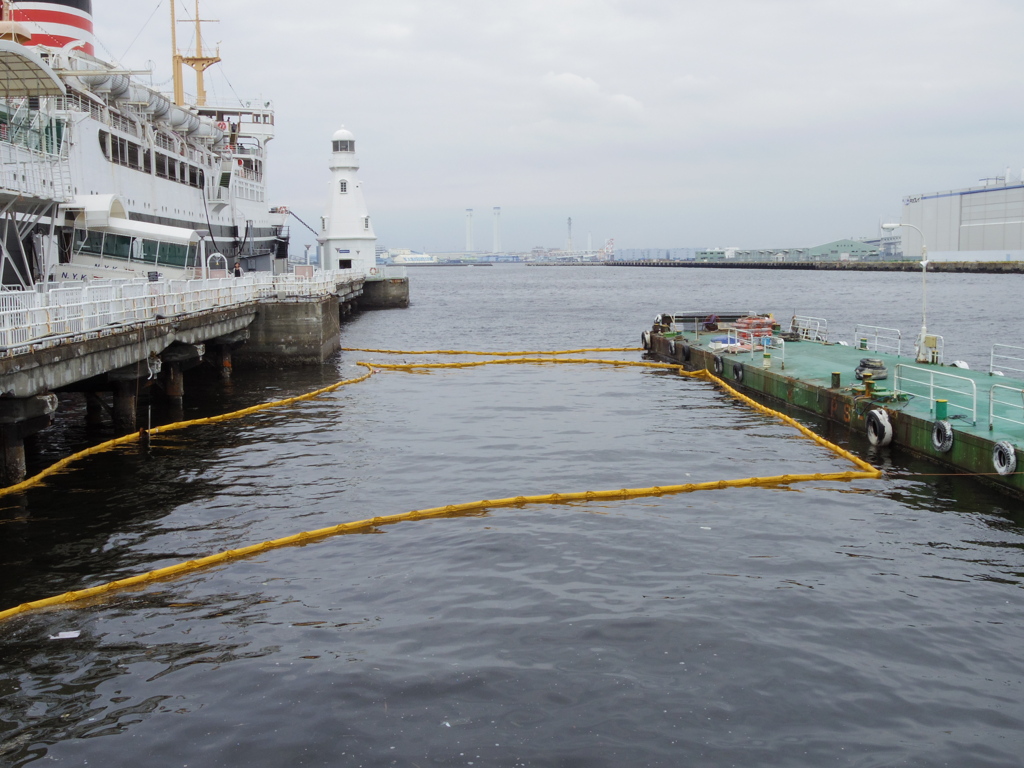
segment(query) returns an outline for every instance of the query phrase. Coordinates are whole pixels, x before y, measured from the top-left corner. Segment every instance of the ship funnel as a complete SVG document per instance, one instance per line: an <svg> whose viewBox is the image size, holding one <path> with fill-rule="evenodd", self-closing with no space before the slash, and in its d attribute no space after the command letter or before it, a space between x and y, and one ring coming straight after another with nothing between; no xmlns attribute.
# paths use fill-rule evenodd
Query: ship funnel
<svg viewBox="0 0 1024 768"><path fill-rule="evenodd" d="M92 0L20 0L10 4L10 17L11 21L20 23L31 36L26 45L40 45L56 48L63 48L69 44L76 43L73 47L83 50L90 55L94 54L94 41L92 7Z"/></svg>

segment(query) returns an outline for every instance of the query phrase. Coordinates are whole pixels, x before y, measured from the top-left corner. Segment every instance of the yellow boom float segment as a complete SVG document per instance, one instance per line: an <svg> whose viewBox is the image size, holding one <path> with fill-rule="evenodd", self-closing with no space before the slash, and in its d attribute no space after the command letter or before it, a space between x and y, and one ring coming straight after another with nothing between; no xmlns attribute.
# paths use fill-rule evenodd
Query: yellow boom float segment
<svg viewBox="0 0 1024 768"><path fill-rule="evenodd" d="M262 404L217 416L179 422L154 428L148 434L160 434L195 425L215 423L239 418L264 410L298 403L368 379L378 370L398 370L466 368L488 365L533 364L587 364L672 370L683 376L713 382L760 413L777 418L815 442L857 466L860 471L784 475L613 490L560 493L481 500L365 519L313 530L226 551L92 587L22 604L0 612L0 621L34 610L81 602L119 591L138 587L283 547L301 545L331 537L370 530L380 526L407 521L458 516L492 509L532 505L627 499L733 488L786 485L810 481L843 481L879 478L882 472L787 416L758 403L705 370L690 372L678 364L594 359L563 359L544 357L507 359L459 363L380 364L357 363L369 369L364 376L345 380L302 395ZM30 479L0 490L0 496L26 489L63 469L75 460L136 441L141 435L133 434L111 440L67 457ZM626 351L606 349L590 349L535 354L555 355L586 351ZM438 354L444 352L424 352L392 351L393 354Z"/></svg>

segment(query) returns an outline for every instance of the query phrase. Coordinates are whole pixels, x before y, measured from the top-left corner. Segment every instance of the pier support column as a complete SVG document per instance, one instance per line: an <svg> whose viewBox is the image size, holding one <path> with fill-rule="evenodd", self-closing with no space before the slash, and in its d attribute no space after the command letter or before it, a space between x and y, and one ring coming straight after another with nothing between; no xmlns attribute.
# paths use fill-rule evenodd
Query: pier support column
<svg viewBox="0 0 1024 768"><path fill-rule="evenodd" d="M168 407L168 414L172 421L179 421L183 418L184 371L198 365L201 361L206 349L204 344L185 344L175 343L166 349L161 355L163 366L163 385Z"/></svg>
<svg viewBox="0 0 1024 768"><path fill-rule="evenodd" d="M207 355L207 360L218 372L222 379L227 380L232 377L233 369L232 351L241 347L250 337L249 329L245 328L230 334L218 337L206 343L211 349L211 353Z"/></svg>
<svg viewBox="0 0 1024 768"><path fill-rule="evenodd" d="M148 359L119 368L107 373L107 378L111 383L113 391L113 401L112 418L115 433L120 435L136 431L138 427L137 421L138 393L144 386L148 386L150 378L161 371L161 359L154 355Z"/></svg>
<svg viewBox="0 0 1024 768"><path fill-rule="evenodd" d="M164 370L165 376L165 393L172 410L180 410L183 404L184 382L181 364L175 362L167 365Z"/></svg>
<svg viewBox="0 0 1024 768"><path fill-rule="evenodd" d="M105 406L98 393L92 392L85 393L86 409L86 426L90 428L100 427L103 423L103 415Z"/></svg>
<svg viewBox="0 0 1024 768"><path fill-rule="evenodd" d="M218 348L218 366L221 378L226 380L231 378L232 374L232 357L230 347L222 346Z"/></svg>
<svg viewBox="0 0 1024 768"><path fill-rule="evenodd" d="M27 474L24 442L19 433L18 425L6 425L0 428L0 438L2 438L2 468L5 484L9 485L20 482L25 479Z"/></svg>
<svg viewBox="0 0 1024 768"><path fill-rule="evenodd" d="M0 469L5 484L10 485L24 480L26 476L25 438L51 425L58 406L57 395L48 394L25 398L0 400Z"/></svg>
<svg viewBox="0 0 1024 768"><path fill-rule="evenodd" d="M137 379L117 380L113 382L113 423L115 434L127 434L137 430Z"/></svg>

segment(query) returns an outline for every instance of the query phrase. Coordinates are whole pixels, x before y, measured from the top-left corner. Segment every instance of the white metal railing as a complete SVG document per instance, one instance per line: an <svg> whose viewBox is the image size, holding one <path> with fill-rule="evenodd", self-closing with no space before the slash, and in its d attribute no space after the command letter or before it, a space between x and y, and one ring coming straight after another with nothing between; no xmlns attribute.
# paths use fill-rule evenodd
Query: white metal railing
<svg viewBox="0 0 1024 768"><path fill-rule="evenodd" d="M743 346L749 345L752 357L756 348L765 346L763 339L768 339L769 345L771 337L770 331L759 329L747 329L727 328L727 344L730 346L742 345Z"/></svg>
<svg viewBox="0 0 1024 768"><path fill-rule="evenodd" d="M28 347L42 348L74 336L97 337L107 335L126 325L226 308L267 300L300 299L335 295L339 285L361 279L363 273L350 269L316 273L311 277L257 273L243 276L193 280L181 279L152 282L141 279L42 284L35 290L0 291L0 356L12 356Z"/></svg>
<svg viewBox="0 0 1024 768"><path fill-rule="evenodd" d="M782 337L774 336L763 337L764 352L771 354L773 358L779 360L783 369L785 366L785 341Z"/></svg>
<svg viewBox="0 0 1024 768"><path fill-rule="evenodd" d="M858 349L868 351L889 352L899 356L901 352L902 337L901 330L862 324L857 324L854 330L854 346Z"/></svg>
<svg viewBox="0 0 1024 768"><path fill-rule="evenodd" d="M991 386L989 393L989 430L993 429L996 420L1004 421L1013 424L1024 426L1024 390L999 384ZM1013 419L1008 416L995 414L995 409L997 405L1019 412L1022 419ZM1016 396L1014 402L997 399L996 389L1011 392Z"/></svg>
<svg viewBox="0 0 1024 768"><path fill-rule="evenodd" d="M29 197L61 201L69 200L72 196L72 188L69 163L66 157L49 153L0 140L0 190L18 193Z"/></svg>
<svg viewBox="0 0 1024 768"><path fill-rule="evenodd" d="M999 364L999 371L1012 371L1016 373L1024 374L1024 347L1014 346L1002 344L996 344L991 348L989 373L996 372L996 360L1006 361ZM1001 350L1012 351L1019 354L1015 354L1001 351L997 353L997 348Z"/></svg>
<svg viewBox="0 0 1024 768"><path fill-rule="evenodd" d="M790 332L798 334L801 339L809 341L815 341L824 343L828 341L828 320L821 318L794 315L791 319Z"/></svg>
<svg viewBox="0 0 1024 768"><path fill-rule="evenodd" d="M946 399L950 410L958 410L970 415L972 425L977 424L977 385L972 379L943 372L938 370L922 368L905 364L896 365L893 387L894 391L928 399L930 411L934 411L936 399Z"/></svg>

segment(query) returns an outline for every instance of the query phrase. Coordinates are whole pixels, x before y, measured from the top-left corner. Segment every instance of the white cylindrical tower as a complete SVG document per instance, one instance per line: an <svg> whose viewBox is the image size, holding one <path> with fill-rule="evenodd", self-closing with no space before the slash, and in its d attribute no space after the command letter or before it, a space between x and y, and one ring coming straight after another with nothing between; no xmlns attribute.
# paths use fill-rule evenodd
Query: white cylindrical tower
<svg viewBox="0 0 1024 768"><path fill-rule="evenodd" d="M469 253L473 251L473 209L467 207L466 212L466 252Z"/></svg>
<svg viewBox="0 0 1024 768"><path fill-rule="evenodd" d="M376 238L362 192L361 183L358 178L359 161L355 153L355 141L352 133L343 127L333 134L330 167L332 176L326 212L323 220L321 268L327 270L353 268L369 275L371 269L376 270Z"/></svg>
<svg viewBox="0 0 1024 768"><path fill-rule="evenodd" d="M492 252L496 254L501 252L501 234L500 223L501 207L493 207L494 221L493 244Z"/></svg>

